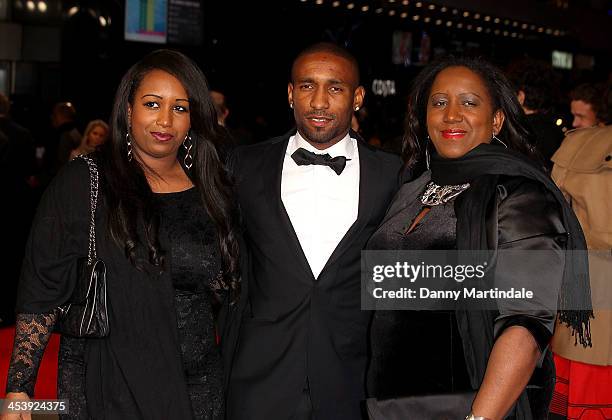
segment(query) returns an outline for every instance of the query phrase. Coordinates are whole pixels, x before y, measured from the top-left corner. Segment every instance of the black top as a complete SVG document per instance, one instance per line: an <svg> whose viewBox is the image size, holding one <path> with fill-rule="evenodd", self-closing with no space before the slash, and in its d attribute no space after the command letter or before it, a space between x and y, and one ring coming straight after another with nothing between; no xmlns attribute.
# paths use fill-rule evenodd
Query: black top
<svg viewBox="0 0 612 420"><path fill-rule="evenodd" d="M471 389L460 337L454 312L444 311L403 311L399 310L385 311L379 310L374 315L370 334L371 340L371 357L368 372L368 393L378 398L388 398L412 395L467 391ZM369 240L367 248L371 250L435 250L456 248L456 218L453 206L454 200L432 207L412 231L408 231L415 217L425 206L418 200L413 200L402 210L382 224Z"/></svg>
<svg viewBox="0 0 612 420"><path fill-rule="evenodd" d="M110 335L102 340L84 339L85 347L70 340L62 340L63 347L74 344L74 349L60 349L60 364L65 366L73 360L62 360L62 353L81 358L87 367L81 391L86 394L88 411L104 418L213 418L221 415L221 387L222 375L219 352L216 346L212 309L215 285L221 265L214 226L200 202L195 189L183 192L157 196L161 211L160 246L166 253L164 270L151 266L142 247L136 256L142 264L142 269L136 269L108 234L106 205L104 201L104 168L100 167L102 193L96 216L97 245L98 257L104 261L107 268L107 288ZM68 300L76 278L76 261L87 254L89 215L89 179L87 166L83 160L77 159L68 164L58 175L46 191L35 218L26 250L17 305L18 316L16 344L8 387L8 391L31 390L31 385L43 350L55 320L55 308ZM36 340L27 332L33 328L36 333ZM77 348L85 349L77 355Z"/></svg>
<svg viewBox="0 0 612 420"><path fill-rule="evenodd" d="M196 189L193 188L182 192L161 194L156 194L161 210L161 229L170 242L164 247L167 253L172 282L175 290L175 303L182 360L195 418L200 419L213 419L222 418L222 384L223 376L220 353L216 341L216 334L214 322L213 305L217 300L219 285L218 278L221 273L221 259L215 227L202 205Z"/></svg>
<svg viewBox="0 0 612 420"><path fill-rule="evenodd" d="M543 353L529 386L529 396L522 393L512 418L529 419L545 418L550 401L554 377L551 353L546 349L554 327L556 313L554 304L527 308L521 299L510 301L499 301L496 311L469 311L470 314L488 314L480 324L482 328L466 334L461 321L461 309L456 310L453 317L443 313L421 313L425 318L412 319L407 311L376 314L371 336L371 349L373 358L368 375L369 395L375 397L405 396L433 392L460 391L466 382L471 389L478 389L484 375L478 373L479 365L473 362L478 357L484 358L485 366L492 346L482 342L490 330L493 342L509 327L517 325L525 327L533 336ZM518 251L537 250L551 250L542 259L539 253L533 253L519 264L507 254L497 253L495 266L491 273L500 289L508 288L521 278L533 278L534 271L540 274L530 286L536 295L555 298L563 277L566 258L563 251L566 235L561 219L559 205L555 197L536 181L517 176L500 176L493 199L493 205L487 207L485 218L485 230L496 238L495 249ZM458 237L459 229L457 203L473 191L473 185L456 197L454 205L440 205L433 208L409 235L404 234L422 208L420 197L431 179L431 172L427 171L418 178L402 186L396 195L378 231L374 233L368 244L370 249L460 249ZM454 346L458 336L463 347ZM395 365L385 359L396 357ZM465 370L470 381L463 381ZM429 373L432 377L419 381ZM406 365L406 360L411 361L411 366ZM441 328L436 335L434 328ZM478 381L471 379L477 375ZM457 325L459 334L454 330Z"/></svg>

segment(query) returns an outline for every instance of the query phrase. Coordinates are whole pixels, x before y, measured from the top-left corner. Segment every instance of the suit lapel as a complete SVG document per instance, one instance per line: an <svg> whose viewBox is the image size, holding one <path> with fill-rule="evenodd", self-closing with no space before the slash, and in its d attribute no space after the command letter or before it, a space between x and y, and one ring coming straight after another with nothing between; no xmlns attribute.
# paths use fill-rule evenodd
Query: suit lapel
<svg viewBox="0 0 612 420"><path fill-rule="evenodd" d="M270 217L274 217L279 221L281 229L281 234L279 239L286 242L291 249L293 255L296 255L298 261L303 270L308 276L310 280L315 279L311 269L281 198L282 170L289 138L295 133L289 133L281 141L271 144L263 161L263 165L262 170L264 174L263 179L264 185L271 187L263 189L268 192L266 195L266 200L271 207Z"/></svg>
<svg viewBox="0 0 612 420"><path fill-rule="evenodd" d="M375 202L376 185L375 184L376 175L380 173L379 168L380 163L375 157L375 152L371 150L359 139L357 142L359 153L360 172L359 191L358 215L356 220L346 233L335 249L325 265L319 276L321 278L329 266L333 265L339 257L343 255L355 238L367 224L370 219Z"/></svg>

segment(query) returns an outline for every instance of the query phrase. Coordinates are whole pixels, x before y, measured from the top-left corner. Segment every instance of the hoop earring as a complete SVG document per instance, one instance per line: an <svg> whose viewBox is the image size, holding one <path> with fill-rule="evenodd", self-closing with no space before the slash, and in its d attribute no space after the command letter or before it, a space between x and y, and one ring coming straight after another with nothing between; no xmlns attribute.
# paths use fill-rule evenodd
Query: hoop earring
<svg viewBox="0 0 612 420"><path fill-rule="evenodd" d="M131 162L133 158L132 147L129 132L129 130L126 134L126 142L127 156L128 162Z"/></svg>
<svg viewBox="0 0 612 420"><path fill-rule="evenodd" d="M493 133L492 140L492 141L495 140L505 147L507 149L508 147L502 140L497 137L495 133Z"/></svg>
<svg viewBox="0 0 612 420"><path fill-rule="evenodd" d="M426 169L429 170L430 168L430 155L428 150L428 146L430 141L430 138L428 134L427 139L425 145L425 153Z"/></svg>
<svg viewBox="0 0 612 420"><path fill-rule="evenodd" d="M185 138L183 142L183 147L185 148L186 152L183 163L187 170L190 170L193 165L193 156L191 153L193 146L193 142L191 137L189 133L188 133Z"/></svg>

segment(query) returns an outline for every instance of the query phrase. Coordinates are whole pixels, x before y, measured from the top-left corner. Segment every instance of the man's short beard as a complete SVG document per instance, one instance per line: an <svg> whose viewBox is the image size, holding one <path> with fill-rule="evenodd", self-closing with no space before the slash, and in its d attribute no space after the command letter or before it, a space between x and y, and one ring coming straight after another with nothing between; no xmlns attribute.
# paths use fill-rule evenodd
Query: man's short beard
<svg viewBox="0 0 612 420"><path fill-rule="evenodd" d="M320 131L315 129L313 130L303 125L298 124L298 129L303 135L305 140L312 143L321 144L325 144L330 142L341 134L340 130L337 127L335 130L327 131Z"/></svg>

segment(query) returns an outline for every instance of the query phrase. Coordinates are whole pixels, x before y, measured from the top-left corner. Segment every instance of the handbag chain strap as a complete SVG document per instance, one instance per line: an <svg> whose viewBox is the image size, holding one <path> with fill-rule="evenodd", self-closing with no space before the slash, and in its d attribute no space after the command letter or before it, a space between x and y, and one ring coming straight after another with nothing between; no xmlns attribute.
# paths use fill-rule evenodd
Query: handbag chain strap
<svg viewBox="0 0 612 420"><path fill-rule="evenodd" d="M89 236L88 255L87 264L90 265L97 259L96 244L95 215L97 206L99 181L97 164L96 164L95 160L88 156L82 155L81 157L88 165L90 176L90 217Z"/></svg>

